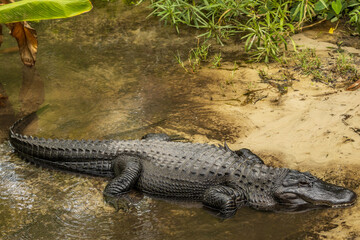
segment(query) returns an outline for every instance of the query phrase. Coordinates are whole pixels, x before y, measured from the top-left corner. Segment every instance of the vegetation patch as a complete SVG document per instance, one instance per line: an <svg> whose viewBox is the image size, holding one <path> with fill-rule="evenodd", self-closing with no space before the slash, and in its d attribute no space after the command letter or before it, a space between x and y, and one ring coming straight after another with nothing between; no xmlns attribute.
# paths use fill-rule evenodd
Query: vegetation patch
<svg viewBox="0 0 360 240"><path fill-rule="evenodd" d="M360 79L360 74L354 62L354 56L345 52L340 47L334 52L328 52L329 57L322 59L318 57L314 49L306 48L294 53L289 53L286 58L287 62L286 64L282 64L281 69L277 74L270 75L263 70L259 71L259 75L263 82L267 82L272 86L277 88L282 95L287 92L287 88L292 86L292 81L299 81L294 76L293 72L300 72L301 75L307 76L314 82L320 82L327 85L332 88L345 88L356 82Z"/></svg>
<svg viewBox="0 0 360 240"><path fill-rule="evenodd" d="M152 0L149 7L153 10L150 15L159 17L164 23L174 26L177 31L180 32L180 26L185 25L203 30L197 37L206 41L210 39L216 39L218 43L223 44L226 39L236 35L245 41L244 49L249 52L252 60L268 62L272 60L280 60L283 50L288 48L290 42L295 50L295 45L291 38L292 34L327 20L335 22L342 18L346 18L347 22L352 26L354 31L360 32L360 0L297 0L293 1L259 0L246 0L242 1L232 0L208 0L204 1L184 0Z"/></svg>

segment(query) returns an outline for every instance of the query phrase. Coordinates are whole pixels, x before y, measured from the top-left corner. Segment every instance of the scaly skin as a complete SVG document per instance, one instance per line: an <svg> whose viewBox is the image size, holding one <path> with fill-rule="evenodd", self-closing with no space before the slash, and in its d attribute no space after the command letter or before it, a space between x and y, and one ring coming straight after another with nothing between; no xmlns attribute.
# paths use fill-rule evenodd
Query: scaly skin
<svg viewBox="0 0 360 240"><path fill-rule="evenodd" d="M205 206L218 210L223 216L232 216L238 208L244 205L263 210L300 210L328 206L345 206L353 204L356 198L356 194L345 188L326 183L308 173L304 173L284 168L273 168L265 165L260 158L247 149L232 151L225 145L224 147L205 144L198 144L179 142L171 142L170 137L164 134L153 134L147 135L141 140L117 141L112 140L100 141L87 141L42 139L19 134L37 114L33 113L22 120L15 123L10 130L10 141L15 150L20 156L33 163L53 168L112 178L103 193L107 196L121 196L133 187L148 194L166 198L185 199L203 202Z"/></svg>

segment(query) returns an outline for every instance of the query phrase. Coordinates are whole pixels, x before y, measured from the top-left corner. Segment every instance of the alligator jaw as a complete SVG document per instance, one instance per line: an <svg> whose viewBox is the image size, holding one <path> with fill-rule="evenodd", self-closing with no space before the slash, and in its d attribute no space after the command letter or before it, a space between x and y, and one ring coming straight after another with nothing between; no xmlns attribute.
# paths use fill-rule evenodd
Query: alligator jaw
<svg viewBox="0 0 360 240"><path fill-rule="evenodd" d="M326 201L322 202L313 202L303 199L308 203L306 204L310 204L314 206L315 209L316 207L323 208L342 208L352 206L356 203L356 198L354 198L354 200L350 202L344 203L340 203L336 204L327 202Z"/></svg>
<svg viewBox="0 0 360 240"><path fill-rule="evenodd" d="M304 212L315 209L319 209L328 208L335 209L349 207L355 204L356 202L356 197L353 201L346 203L332 204L328 202L324 201L319 201L313 202L315 201L306 200L300 197L295 201L291 202L279 202L274 206L272 210L276 212Z"/></svg>
<svg viewBox="0 0 360 240"><path fill-rule="evenodd" d="M339 205L332 205L331 208L339 208L348 207L354 205L356 201L355 201L351 203L337 204Z"/></svg>

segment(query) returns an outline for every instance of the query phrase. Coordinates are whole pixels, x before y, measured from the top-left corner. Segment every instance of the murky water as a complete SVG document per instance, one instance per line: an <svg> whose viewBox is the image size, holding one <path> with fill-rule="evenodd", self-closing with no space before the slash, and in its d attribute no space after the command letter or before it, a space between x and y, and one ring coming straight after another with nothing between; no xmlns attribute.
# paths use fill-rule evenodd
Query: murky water
<svg viewBox="0 0 360 240"><path fill-rule="evenodd" d="M46 21L32 25L37 29L39 38L39 52L36 67L32 69L24 68L18 57L18 53L0 54L0 93L8 97L0 111L0 238L5 239L274 239L285 238L292 239L308 237L315 224L335 215L336 211L316 211L294 214L272 213L259 212L245 208L239 210L235 217L225 220L218 219L198 205L175 203L132 194L136 200L129 212L118 211L104 202L102 192L107 183L104 179L80 176L39 168L24 162L14 155L6 139L8 128L18 117L44 106L48 107L40 114L39 120L30 127L29 132L39 136L57 138L99 139L110 138L119 139L138 138L149 132L163 132L188 135L199 134L214 140L223 140L231 137L234 130L227 126L202 103L192 101L192 97L203 92L197 89L205 89L208 80L195 75L187 74L177 65L174 54L178 51L185 56L190 48L196 45L192 31L183 30L179 37L171 27L165 27L155 19L146 17L151 11L143 7L132 8L120 2L95 1L95 8L91 13L65 20ZM6 36L2 48L15 46L15 41Z"/></svg>

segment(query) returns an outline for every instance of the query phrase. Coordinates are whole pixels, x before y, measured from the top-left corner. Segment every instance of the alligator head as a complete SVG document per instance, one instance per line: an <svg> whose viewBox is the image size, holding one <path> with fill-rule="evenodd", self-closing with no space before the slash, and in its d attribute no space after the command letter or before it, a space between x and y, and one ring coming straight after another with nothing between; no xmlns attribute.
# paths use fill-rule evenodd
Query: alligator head
<svg viewBox="0 0 360 240"><path fill-rule="evenodd" d="M316 208L331 207L343 207L351 205L355 203L357 197L354 192L345 188L328 183L321 180L307 172L303 173L295 170L290 170L276 189L275 188L274 194L277 204L276 208L283 210L285 209L293 211L298 211Z"/></svg>

